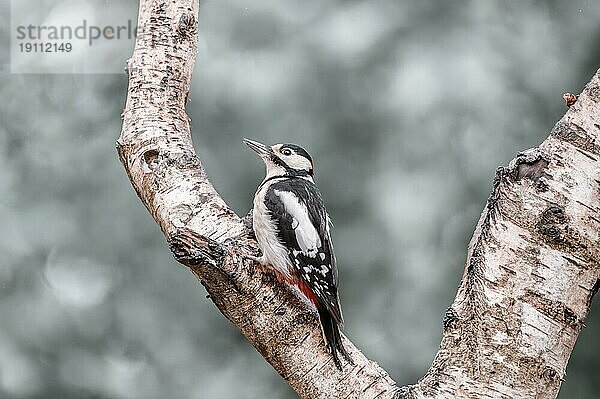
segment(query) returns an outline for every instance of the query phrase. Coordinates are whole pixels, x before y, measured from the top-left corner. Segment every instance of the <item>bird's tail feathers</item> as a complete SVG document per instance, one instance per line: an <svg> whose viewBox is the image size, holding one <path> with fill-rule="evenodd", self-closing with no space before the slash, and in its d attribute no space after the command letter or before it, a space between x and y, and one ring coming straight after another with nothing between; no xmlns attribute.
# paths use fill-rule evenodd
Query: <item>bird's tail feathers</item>
<svg viewBox="0 0 600 399"><path fill-rule="evenodd" d="M353 360L343 345L341 336L339 326L335 319L330 314L326 309L319 308L318 310L324 338L333 357L336 367L340 370L342 370L342 365L338 353L338 351L349 364L354 365Z"/></svg>

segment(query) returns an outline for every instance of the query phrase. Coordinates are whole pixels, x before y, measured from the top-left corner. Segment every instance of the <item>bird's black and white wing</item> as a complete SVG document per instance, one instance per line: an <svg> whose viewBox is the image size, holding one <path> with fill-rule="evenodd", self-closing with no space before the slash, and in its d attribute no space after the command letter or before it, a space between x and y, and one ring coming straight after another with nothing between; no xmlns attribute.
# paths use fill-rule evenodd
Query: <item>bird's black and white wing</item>
<svg viewBox="0 0 600 399"><path fill-rule="evenodd" d="M338 274L335 256L329 229L329 219L322 198L318 189L312 182L304 179L287 179L272 184L266 193L264 201L278 230L278 237L288 250L291 262L300 278L312 291L322 306L328 310L338 324L343 324L343 319L338 298Z"/></svg>

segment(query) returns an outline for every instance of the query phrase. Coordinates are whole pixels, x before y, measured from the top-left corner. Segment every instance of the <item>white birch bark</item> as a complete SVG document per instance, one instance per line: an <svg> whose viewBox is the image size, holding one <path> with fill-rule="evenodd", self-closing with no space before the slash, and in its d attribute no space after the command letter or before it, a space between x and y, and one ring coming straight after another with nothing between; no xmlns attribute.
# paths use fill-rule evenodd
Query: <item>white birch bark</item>
<svg viewBox="0 0 600 399"><path fill-rule="evenodd" d="M596 74L544 143L517 156L508 166L498 169L491 194L469 246L465 272L454 302L445 315L443 341L429 371L415 386L399 387L378 364L366 358L349 340L345 342L357 364L338 372L324 346L316 313L297 291L291 290L242 259L242 254L256 254L257 246L243 220L233 213L213 188L193 148L188 117L185 110L197 49L198 0L140 0L139 33L132 58L128 62L129 85L122 130L117 146L119 157L138 195L160 227L175 257L196 275L216 305L302 398L556 398L566 365L600 282L599 254L600 210L600 73Z"/></svg>

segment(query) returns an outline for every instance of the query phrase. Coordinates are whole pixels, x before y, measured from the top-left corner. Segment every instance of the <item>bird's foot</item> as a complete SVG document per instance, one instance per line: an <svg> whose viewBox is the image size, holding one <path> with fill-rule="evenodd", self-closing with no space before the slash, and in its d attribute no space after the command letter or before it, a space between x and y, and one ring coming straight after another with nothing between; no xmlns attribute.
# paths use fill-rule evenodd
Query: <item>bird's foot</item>
<svg viewBox="0 0 600 399"><path fill-rule="evenodd" d="M261 268L264 264L264 260L262 256L258 257L253 255L246 254L242 254L240 258L240 266L242 267L246 265L246 266L252 276L255 272L257 268ZM247 264L246 261L251 261Z"/></svg>
<svg viewBox="0 0 600 399"><path fill-rule="evenodd" d="M255 238L255 233L253 227L253 219L252 215L254 210L250 210L246 216L242 219L244 225L245 225L247 232L250 236L250 237Z"/></svg>
<svg viewBox="0 0 600 399"><path fill-rule="evenodd" d="M252 260L250 261L256 262L262 265L263 263L262 255L261 257L257 257L252 255L242 255L243 259L248 260Z"/></svg>

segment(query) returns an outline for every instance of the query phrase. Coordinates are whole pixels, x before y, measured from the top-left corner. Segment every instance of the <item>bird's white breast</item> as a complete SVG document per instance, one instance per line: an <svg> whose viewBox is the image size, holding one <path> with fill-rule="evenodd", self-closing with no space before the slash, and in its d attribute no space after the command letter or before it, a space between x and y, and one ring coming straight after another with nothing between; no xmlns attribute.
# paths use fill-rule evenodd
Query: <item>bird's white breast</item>
<svg viewBox="0 0 600 399"><path fill-rule="evenodd" d="M260 248L263 253L262 260L264 264L273 268L287 278L293 278L292 266L287 249L285 247L278 238L278 230L276 225L272 219L270 212L264 203L264 198L266 192L274 181L268 183L263 185L256 194L254 199L253 214L253 228Z"/></svg>

